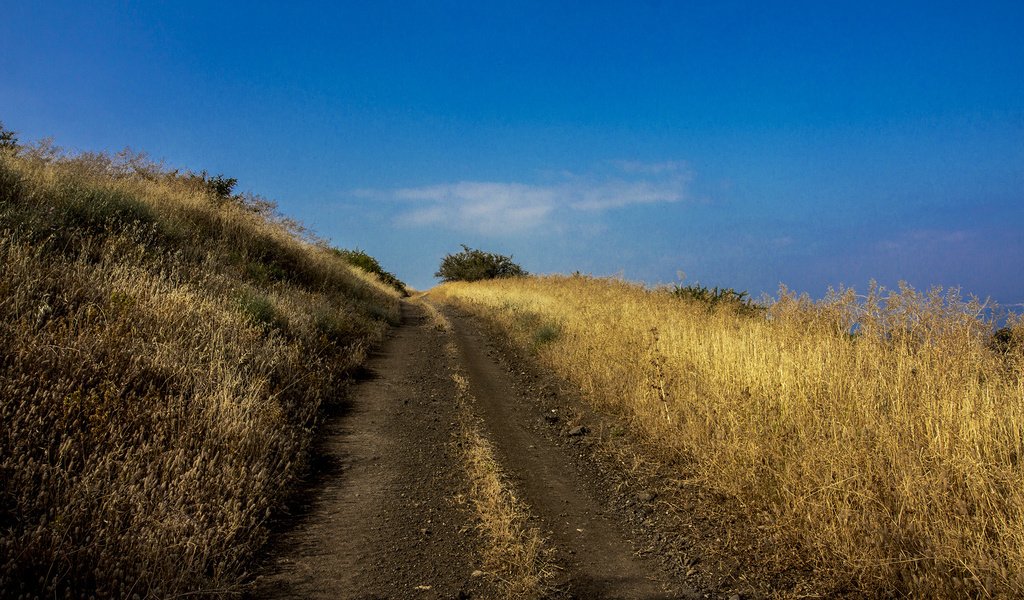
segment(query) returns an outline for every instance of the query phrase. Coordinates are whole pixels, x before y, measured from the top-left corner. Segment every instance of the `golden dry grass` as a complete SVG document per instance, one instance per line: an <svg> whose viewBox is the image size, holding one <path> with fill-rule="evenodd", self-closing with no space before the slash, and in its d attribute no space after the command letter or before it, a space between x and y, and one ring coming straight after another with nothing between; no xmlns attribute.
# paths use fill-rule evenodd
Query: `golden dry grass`
<svg viewBox="0 0 1024 600"><path fill-rule="evenodd" d="M649 442L651 455L688 461L707 484L736 498L752 510L772 515L779 528L800 539L823 564L846 573L865 594L943 597L1024 595L1024 363L1024 327L1018 322L1011 329L1017 345L993 347L991 325L981 318L978 302L962 302L957 294L923 294L906 287L891 293L876 289L863 298L844 289L817 303L784 291L764 314L749 315L688 301L619 280L556 276L445 284L431 291L431 297L455 301L492 319L554 371L578 385L594 407L624 416Z"/></svg>
<svg viewBox="0 0 1024 600"><path fill-rule="evenodd" d="M471 415L470 405L474 402L464 375L456 370L453 375L463 415L460 435L463 461L470 483L470 494L484 539L483 557L485 573L496 581L501 592L509 599L526 599L543 597L554 568L552 560L538 529L528 525L528 508L515 495L500 467L490 443L480 432ZM449 344L448 352L451 357L457 355L454 346ZM446 318L431 307L436 315L446 324Z"/></svg>
<svg viewBox="0 0 1024 600"><path fill-rule="evenodd" d="M446 332L450 332L452 329L450 321L427 299L428 294L425 292L419 292L411 295L408 301L422 307L436 330Z"/></svg>
<svg viewBox="0 0 1024 600"><path fill-rule="evenodd" d="M398 293L366 274L351 268L326 248L301 238L295 227L258 202L215 198L197 181L128 155L119 160L100 155L66 156L39 151L0 154L0 479L0 596L97 597L166 597L188 592L231 592L266 533L264 523L299 473L321 401L338 392L352 369L398 313Z"/></svg>

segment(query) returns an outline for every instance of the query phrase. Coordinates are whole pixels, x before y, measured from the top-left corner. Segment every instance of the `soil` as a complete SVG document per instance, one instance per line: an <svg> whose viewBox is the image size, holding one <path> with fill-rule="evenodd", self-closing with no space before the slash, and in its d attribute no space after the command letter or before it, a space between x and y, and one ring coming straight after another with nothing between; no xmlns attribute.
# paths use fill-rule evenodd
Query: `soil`
<svg viewBox="0 0 1024 600"><path fill-rule="evenodd" d="M339 599L408 598L489 598L496 594L484 578L473 576L479 541L474 530L474 513L466 501L468 485L455 451L456 393L443 350L445 334L434 329L419 306L404 304L402 324L368 361L363 375L344 401L327 409L306 488L290 519L276 527L264 563L246 592L250 598Z"/></svg>
<svg viewBox="0 0 1024 600"><path fill-rule="evenodd" d="M403 305L403 322L368 362L366 372L344 400L328 408L307 483L289 517L279 524L247 595L253 598L501 598L494 581L479 574L482 545L458 452L459 409L453 375L456 368L468 378L473 410L517 496L524 501L554 555L558 573L545 592L552 598L658 599L663 598L758 598L783 589L796 596L824 591L798 563L767 562L765 544L776 543L727 501L685 484L679 473L625 460L634 444L609 417L586 412L577 391L510 346L478 320L449 306L444 309L453 330L441 332L415 303ZM444 348L453 339L458 352L453 358Z"/></svg>
<svg viewBox="0 0 1024 600"><path fill-rule="evenodd" d="M513 377L498 361L494 347L473 318L448 308L446 315L452 324L460 362L468 376L469 390L475 401L476 411L483 421L486 434L495 448L498 461L531 511L531 515L546 537L562 570L553 587L560 593L571 597L641 599L701 597L678 582L656 562L636 556L636 543L627 536L625 524L595 489L588 470L580 468L579 440L586 436L585 428L573 431L578 426L564 427L564 442L538 429L538 423L558 424L557 413L545 420L530 400L520 394Z"/></svg>

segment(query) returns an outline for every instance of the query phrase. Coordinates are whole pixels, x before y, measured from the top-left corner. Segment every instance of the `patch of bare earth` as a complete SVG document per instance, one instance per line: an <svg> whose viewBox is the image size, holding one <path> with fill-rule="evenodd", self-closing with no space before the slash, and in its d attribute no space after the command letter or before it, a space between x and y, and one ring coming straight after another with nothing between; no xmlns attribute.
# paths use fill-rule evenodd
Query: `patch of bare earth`
<svg viewBox="0 0 1024 600"><path fill-rule="evenodd" d="M443 349L446 335L435 328L418 306L403 304L403 324L368 362L363 380L354 385L347 399L330 409L323 422L307 485L290 518L284 520L270 545L267 556L247 594L254 598L310 598L353 599L388 598L489 598L495 593L485 578L473 576L479 551L473 510L466 498L468 485L455 444L458 436L456 392Z"/></svg>

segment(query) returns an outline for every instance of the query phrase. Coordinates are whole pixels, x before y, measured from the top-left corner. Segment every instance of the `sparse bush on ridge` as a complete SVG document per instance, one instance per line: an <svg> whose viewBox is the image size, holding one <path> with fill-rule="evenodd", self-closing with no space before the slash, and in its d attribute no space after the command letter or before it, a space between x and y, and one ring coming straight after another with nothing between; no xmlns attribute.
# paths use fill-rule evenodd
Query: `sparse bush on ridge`
<svg viewBox="0 0 1024 600"><path fill-rule="evenodd" d="M513 262L512 257L469 248L463 244L461 252L444 256L438 271L434 274L444 282L457 281L476 281L490 279L524 276L528 273L517 264Z"/></svg>
<svg viewBox="0 0 1024 600"><path fill-rule="evenodd" d="M737 312L749 314L756 314L764 310L751 299L746 291L738 292L732 288L721 288L717 287L711 288L697 284L687 285L675 284L667 290L673 296L704 304L711 310L723 307L728 307Z"/></svg>
<svg viewBox="0 0 1024 600"><path fill-rule="evenodd" d="M995 351L1007 354L1013 352L1024 352L1024 325L1019 317L1016 317L1011 319L1007 325L998 329L993 333L991 341L991 346Z"/></svg>
<svg viewBox="0 0 1024 600"><path fill-rule="evenodd" d="M15 132L6 129L4 126L2 121L0 121L0 151L5 150L15 150L18 146L18 140Z"/></svg>
<svg viewBox="0 0 1024 600"><path fill-rule="evenodd" d="M234 188L237 184L237 178L229 178L220 174L210 177L206 171L202 171L198 177L213 196L221 200L227 200L232 198Z"/></svg>
<svg viewBox="0 0 1024 600"><path fill-rule="evenodd" d="M46 142L0 155L0 482L0 597L163 597L230 593L266 534L264 524L299 474L321 402L336 395L368 349L399 316L398 293L304 235L300 227L276 214L271 203L253 196L233 195L226 180L211 186L208 177L170 171L134 153L67 155Z"/></svg>
<svg viewBox="0 0 1024 600"><path fill-rule="evenodd" d="M801 543L824 570L856 584L858 593L886 597L1024 597L1024 357L1024 323L1015 318L996 333L977 299L962 300L957 290L922 293L906 285L892 292L873 285L863 297L843 288L816 302L784 289L757 319L728 310L708 310L705 302L680 302L666 293L617 280L579 277L535 277L440 285L430 293L434 299L451 299L491 318L555 372L578 385L596 408L624 417L649 443L650 458L681 462L710 487L739 499L764 524ZM558 323L559 335L539 345L545 323Z"/></svg>
<svg viewBox="0 0 1024 600"><path fill-rule="evenodd" d="M408 295L405 284L393 274L385 270L375 258L363 251L359 249L350 250L346 249L331 249L338 255L351 264L362 269L367 272L376 274L382 282L393 287L393 288L404 296Z"/></svg>

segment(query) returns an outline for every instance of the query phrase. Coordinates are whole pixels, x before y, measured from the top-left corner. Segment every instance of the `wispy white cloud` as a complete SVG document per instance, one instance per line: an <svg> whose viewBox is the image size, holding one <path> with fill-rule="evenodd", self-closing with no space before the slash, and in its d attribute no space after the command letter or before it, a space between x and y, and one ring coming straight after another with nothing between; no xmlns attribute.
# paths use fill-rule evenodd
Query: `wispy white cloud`
<svg viewBox="0 0 1024 600"><path fill-rule="evenodd" d="M465 231L473 231L491 235L505 233L513 233L534 228L543 223L555 208L557 200L554 190L524 184L468 181L455 183L394 190L391 196L398 200L426 203L424 207L413 207L400 214L397 221L400 225L413 226L443 226Z"/></svg>
<svg viewBox="0 0 1024 600"><path fill-rule="evenodd" d="M684 199L688 179L674 178L667 181L611 181L596 185L577 185L570 195L575 198L570 204L571 208L579 210L600 211L632 205L668 202L676 202Z"/></svg>
<svg viewBox="0 0 1024 600"><path fill-rule="evenodd" d="M686 199L692 175L685 163L673 162L650 164L620 161L612 163L614 171L581 175L562 172L551 182L540 184L512 182L467 181L387 190L356 190L352 195L389 199L411 205L399 213L395 221L400 225L413 227L438 226L490 235L513 234L560 226L563 221L571 221L573 213L599 214L606 211L635 205L678 202Z"/></svg>
<svg viewBox="0 0 1024 600"><path fill-rule="evenodd" d="M960 244L970 240L971 232L964 230L950 230L916 229L903 232L893 238L882 240L876 243L876 249L893 252L911 249L918 249L923 246L947 245Z"/></svg>

